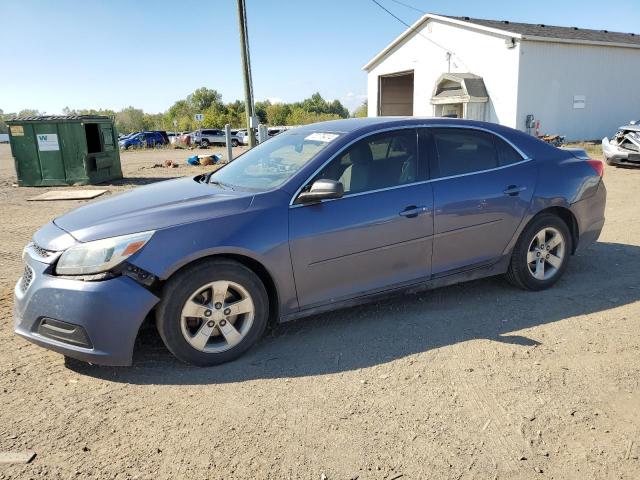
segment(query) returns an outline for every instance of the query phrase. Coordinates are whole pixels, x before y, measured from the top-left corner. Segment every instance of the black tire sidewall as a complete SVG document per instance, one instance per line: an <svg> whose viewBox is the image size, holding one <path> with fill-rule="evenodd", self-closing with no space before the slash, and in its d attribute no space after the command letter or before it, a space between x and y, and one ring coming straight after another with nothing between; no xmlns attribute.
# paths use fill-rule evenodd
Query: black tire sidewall
<svg viewBox="0 0 640 480"><path fill-rule="evenodd" d="M181 361L199 366L212 366L230 361L240 356L254 344L261 336L267 324L269 315L269 302L266 290L258 276L245 266L230 260L214 260L201 262L183 270L170 279L164 287L162 299L157 310L157 329L163 341L169 350ZM189 297L200 287L215 280L227 280L237 283L245 288L251 295L255 310L253 324L245 337L239 344L224 352L218 353L206 353L194 349L183 336L180 325L182 308Z"/></svg>
<svg viewBox="0 0 640 480"><path fill-rule="evenodd" d="M533 219L522 233L514 250L509 274L515 277L516 283L523 288L530 290L542 290L550 287L558 281L563 275L568 265L573 246L572 239L568 225L559 217L552 214L541 214L540 216ZM561 265L556 274L546 280L540 280L535 278L529 270L527 261L527 257L529 246L536 234L541 230L550 227L556 228L560 232L564 239L565 245L565 253Z"/></svg>

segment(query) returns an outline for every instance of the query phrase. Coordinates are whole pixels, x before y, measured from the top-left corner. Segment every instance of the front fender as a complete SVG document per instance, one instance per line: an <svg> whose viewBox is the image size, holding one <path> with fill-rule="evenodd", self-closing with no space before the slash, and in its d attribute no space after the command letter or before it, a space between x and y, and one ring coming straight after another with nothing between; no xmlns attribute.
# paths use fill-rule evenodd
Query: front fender
<svg viewBox="0 0 640 480"><path fill-rule="evenodd" d="M129 262L153 274L162 280L166 280L180 269L192 262L214 255L240 255L259 263L269 273L277 290L279 299L279 311L286 315L298 308L288 243L288 211L286 207L274 206L270 208L251 208L243 212L223 217L174 226L156 231L152 238L142 250L130 258Z"/></svg>

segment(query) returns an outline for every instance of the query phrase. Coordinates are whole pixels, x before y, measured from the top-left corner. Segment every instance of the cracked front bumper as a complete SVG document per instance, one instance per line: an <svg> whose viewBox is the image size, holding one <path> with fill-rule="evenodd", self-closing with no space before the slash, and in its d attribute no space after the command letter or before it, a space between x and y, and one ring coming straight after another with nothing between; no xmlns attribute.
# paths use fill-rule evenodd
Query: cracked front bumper
<svg viewBox="0 0 640 480"><path fill-rule="evenodd" d="M38 345L86 362L104 365L131 365L134 344L140 326L148 314L160 299L129 277L117 277L109 280L90 282L57 277L48 273L50 265L37 260L26 250L24 258L26 264L24 273L14 288L14 327L15 333ZM64 341L64 335L54 338L42 335L39 326L44 318L81 327L89 338L88 347Z"/></svg>

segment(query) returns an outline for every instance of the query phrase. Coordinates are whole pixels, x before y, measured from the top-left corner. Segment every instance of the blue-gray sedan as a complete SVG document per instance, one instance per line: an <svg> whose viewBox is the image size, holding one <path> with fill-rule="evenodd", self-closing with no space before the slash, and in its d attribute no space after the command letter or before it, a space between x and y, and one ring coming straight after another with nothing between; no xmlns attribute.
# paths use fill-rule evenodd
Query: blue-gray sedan
<svg viewBox="0 0 640 480"><path fill-rule="evenodd" d="M255 148L213 173L154 184L78 208L42 227L24 251L25 269L15 288L15 332L26 339L69 356L97 364L129 365L139 328L146 318L153 319L167 348L179 359L197 365L215 365L238 357L258 340L269 321L282 322L314 313L361 303L386 294L441 286L503 273L510 282L529 291L548 288L561 277L572 254L596 240L603 226L606 191L602 180L603 164L580 151L561 150L518 131L494 124L450 119L372 118L324 122L287 131Z"/></svg>

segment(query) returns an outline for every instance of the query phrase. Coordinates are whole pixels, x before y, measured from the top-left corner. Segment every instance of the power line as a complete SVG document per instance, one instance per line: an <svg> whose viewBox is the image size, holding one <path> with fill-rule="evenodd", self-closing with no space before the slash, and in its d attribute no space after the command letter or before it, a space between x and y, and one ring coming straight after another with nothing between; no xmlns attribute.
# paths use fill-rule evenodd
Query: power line
<svg viewBox="0 0 640 480"><path fill-rule="evenodd" d="M446 52L449 57L453 56L457 58L463 65L464 63L454 52L435 41L427 37L421 33L418 29L411 26L411 25L400 18L376 0L371 0L372 2L402 24L409 28L410 31L416 33L418 35ZM395 0L392 0L398 3L402 3Z"/></svg>
<svg viewBox="0 0 640 480"><path fill-rule="evenodd" d="M398 0L392 0L393 2L423 14L424 14L428 13L425 11L408 4L405 3Z"/></svg>
<svg viewBox="0 0 640 480"><path fill-rule="evenodd" d="M371 1L388 14L404 25L409 28L413 31L417 31L411 27L412 26L397 16L392 12L389 10L376 0L371 0Z"/></svg>

